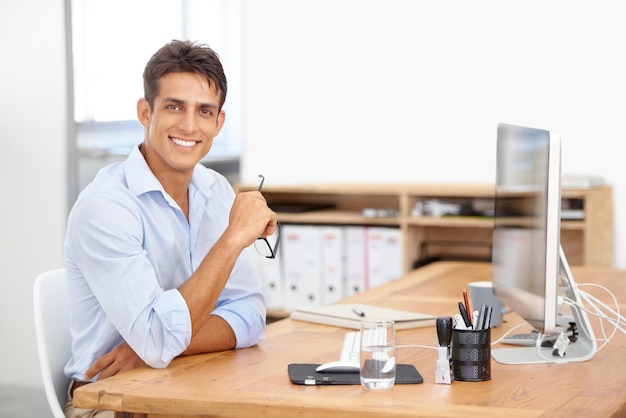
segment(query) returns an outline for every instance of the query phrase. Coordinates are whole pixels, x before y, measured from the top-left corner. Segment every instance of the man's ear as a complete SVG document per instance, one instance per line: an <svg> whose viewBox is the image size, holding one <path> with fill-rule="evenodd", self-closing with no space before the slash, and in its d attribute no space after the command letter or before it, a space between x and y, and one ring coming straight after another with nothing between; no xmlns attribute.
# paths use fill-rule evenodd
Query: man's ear
<svg viewBox="0 0 626 418"><path fill-rule="evenodd" d="M214 137L218 135L222 128L224 124L226 115L224 110L222 108L219 113L216 122L216 132L214 136Z"/></svg>
<svg viewBox="0 0 626 418"><path fill-rule="evenodd" d="M148 102L145 98L140 98L137 103L137 117L142 126L146 127L149 125L150 121L151 114L151 110L150 106Z"/></svg>

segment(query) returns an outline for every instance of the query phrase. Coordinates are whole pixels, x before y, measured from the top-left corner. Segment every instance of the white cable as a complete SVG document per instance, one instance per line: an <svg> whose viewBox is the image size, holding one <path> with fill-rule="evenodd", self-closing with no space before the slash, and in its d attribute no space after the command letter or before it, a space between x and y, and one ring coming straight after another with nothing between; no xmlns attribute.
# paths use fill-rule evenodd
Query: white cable
<svg viewBox="0 0 626 418"><path fill-rule="evenodd" d="M626 323L626 319L620 313L619 305L614 295L607 289L601 286L592 284L588 284L586 285L598 287L606 291L611 296L616 307L617 311L614 310L598 299L594 296L584 291L579 291L582 300L583 299L595 309L601 319L605 319L620 331L626 334L626 329L619 324ZM601 309L596 306L596 303L602 306L606 310L607 310L617 318L613 318L609 316Z"/></svg>
<svg viewBox="0 0 626 418"><path fill-rule="evenodd" d="M578 294L581 300L580 302L575 301L568 298L564 298L564 302L574 309L579 309L600 319L600 326L603 338L604 339L596 338L595 341L605 341L597 350L598 352L611 341L618 330L626 334L626 330L620 326L620 322L624 322L624 319L621 315L619 305L616 298L612 292L603 286L591 283L584 283L577 286ZM616 311L592 295L585 291L580 289L581 286L596 287L603 290L610 295L616 308ZM604 325L604 320L608 321L614 328L608 337ZM584 301L593 308L593 310L587 309L584 305ZM615 318L610 317L604 310L609 311ZM589 336L587 329L582 330ZM597 306L600 305L603 309Z"/></svg>
<svg viewBox="0 0 626 418"><path fill-rule="evenodd" d="M611 318L607 316L607 318L610 322L619 327L622 332L626 333L626 330L620 326L620 323L626 323L626 317L622 316L618 302L614 295L607 289L599 285L595 285L595 286L603 289L612 296L613 301L616 307L616 311L614 310L603 302L599 300L594 296L586 292L581 291L581 296L591 304L594 302L599 304L613 315L617 318L615 319Z"/></svg>
<svg viewBox="0 0 626 418"><path fill-rule="evenodd" d="M548 363L559 364L566 364L571 362L569 360L564 358L562 359L554 358L556 357L551 358L544 356L544 355L541 349L541 345L543 341L545 335L544 334L540 334L538 339L537 340L536 347L538 355L544 360Z"/></svg>
<svg viewBox="0 0 626 418"><path fill-rule="evenodd" d="M541 349L542 345L545 335L540 333L537 340L536 344L536 348L538 356L548 363L557 364L568 364L572 362L566 358L550 357L546 357Z"/></svg>
<svg viewBox="0 0 626 418"><path fill-rule="evenodd" d="M611 335L607 337L604 328L602 320L601 323L600 321L602 333L603 338L594 338L592 339L585 327L580 327L585 334L590 338L588 339L598 342L603 342L603 344L596 349L596 352L600 351L601 349L609 343L617 332L618 328L616 327L612 330ZM573 308L582 310L591 315L597 317L601 319L607 319L604 313L600 311L598 312L592 311L577 303L564 297L564 302Z"/></svg>
<svg viewBox="0 0 626 418"><path fill-rule="evenodd" d="M408 345L396 345L396 348L420 348L433 349L437 350L439 347L423 345L414 344L410 344Z"/></svg>
<svg viewBox="0 0 626 418"><path fill-rule="evenodd" d="M575 288L574 292L578 295L580 302L571 299L567 297L563 297L563 303L574 309L585 312L600 319L600 327L603 338L592 338L597 342L604 342L596 350L597 353L613 339L618 330L626 334L626 330L621 324L626 323L626 318L621 315L619 304L614 294L609 290L606 287L592 283L583 283L581 284L574 284ZM610 295L615 307L615 310L589 293L579 288L584 286L600 288ZM540 357L549 363L564 364L570 362L566 359L561 359L549 358L544 355L541 349L541 345L545 335L540 334L536 343L537 352ZM590 340L592 339L587 328L582 324L578 324L580 329ZM605 320L614 327L607 337L607 333L604 322ZM586 302L591 308L584 307Z"/></svg>
<svg viewBox="0 0 626 418"><path fill-rule="evenodd" d="M568 298L563 298L564 304L565 304L571 307L571 308L580 310L585 312L593 316L599 317L601 319L606 318L605 314L600 310L593 304L591 304L594 309L593 311L584 307L584 305L573 300ZM600 323L602 333L605 341L606 337L606 334L602 320ZM590 335L585 328L584 330L586 335L591 339ZM596 341L600 341L602 339L595 339Z"/></svg>
<svg viewBox="0 0 626 418"><path fill-rule="evenodd" d="M590 298L590 295L585 292L581 292L581 299L584 299L588 304L592 306L597 315L594 315L601 319L600 324L601 329L604 337L606 338L603 319L607 320L611 324L615 327L611 337L615 334L617 330L626 333L626 331L619 324L620 322L619 315L617 319L610 318L602 309L598 308L594 302L594 300L600 304L606 309L611 310L608 306L598 300L594 298ZM585 308L581 306L582 310ZM584 311L590 312L586 310Z"/></svg>
<svg viewBox="0 0 626 418"><path fill-rule="evenodd" d="M600 318L600 328L605 341L608 342L612 339L616 332L618 328L614 328L613 332L612 332L610 337L607 337L604 322L602 319L609 319L609 317L591 300L586 296L585 292L580 291L580 298L591 306L596 313L598 318Z"/></svg>
<svg viewBox="0 0 626 418"><path fill-rule="evenodd" d="M617 312L613 310L603 302L599 300L594 296L585 291L580 291L585 295L597 302L607 309L613 314L618 317L621 317L622 320L626 321L626 319L620 315L620 308L616 298L614 294L608 289L600 285L595 284L591 283L583 284L583 286L595 287L599 288L603 290L610 295L616 307Z"/></svg>

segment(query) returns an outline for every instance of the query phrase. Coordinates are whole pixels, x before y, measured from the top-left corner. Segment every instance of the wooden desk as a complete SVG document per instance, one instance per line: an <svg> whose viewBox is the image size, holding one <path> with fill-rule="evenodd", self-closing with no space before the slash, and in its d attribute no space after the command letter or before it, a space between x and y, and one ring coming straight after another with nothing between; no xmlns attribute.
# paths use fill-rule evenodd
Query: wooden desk
<svg viewBox="0 0 626 418"><path fill-rule="evenodd" d="M116 417L320 417L371 418L408 416L437 417L478 416L483 417L533 417L544 416L595 417L626 416L626 335L618 333L612 342L588 362L563 365L501 365L492 360L492 380L485 382L455 382L451 385L434 384L435 350L420 348L398 348L397 355L398 362L414 364L425 378L421 385L395 385L391 390L369 391L358 386L301 386L291 384L287 374L287 364L297 362L321 363L337 359L346 329L284 319L268 326L265 341L253 348L177 358L165 369L141 368L81 387L74 393L77 406L121 411ZM441 262L426 266L382 287L349 298L344 301L365 303L442 315L453 315L463 289L469 282L491 279L491 265L480 263ZM593 282L609 286L621 303L622 312L626 311L626 272L607 268L572 268L578 283ZM420 344L436 346L437 342L435 327L398 331L397 344ZM507 329L521 321L513 314L507 314L503 327L492 330L493 341ZM606 296L592 288L589 292L607 301Z"/></svg>

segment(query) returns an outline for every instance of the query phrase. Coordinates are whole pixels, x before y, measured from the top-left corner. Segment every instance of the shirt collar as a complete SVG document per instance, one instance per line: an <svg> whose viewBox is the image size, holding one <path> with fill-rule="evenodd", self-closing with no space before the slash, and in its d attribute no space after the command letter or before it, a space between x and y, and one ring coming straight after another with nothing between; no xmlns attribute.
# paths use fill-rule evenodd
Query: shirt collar
<svg viewBox="0 0 626 418"><path fill-rule="evenodd" d="M154 175L137 145L133 147L125 163L125 175L128 187L136 196L153 191L159 191L167 196L160 182ZM197 164L192 175L190 189L195 189L203 195L208 200L212 193L211 189L217 178L212 171L204 169L200 164Z"/></svg>
<svg viewBox="0 0 626 418"><path fill-rule="evenodd" d="M207 169L203 166L201 164L197 164L192 175L190 189L194 188L202 195L208 200L212 194L212 187L216 180L216 176L212 171Z"/></svg>
<svg viewBox="0 0 626 418"><path fill-rule="evenodd" d="M148 165L140 151L138 144L137 146L133 147L124 165L125 175L129 190L130 190L137 196L152 191L159 191L164 192L162 185L154 175Z"/></svg>

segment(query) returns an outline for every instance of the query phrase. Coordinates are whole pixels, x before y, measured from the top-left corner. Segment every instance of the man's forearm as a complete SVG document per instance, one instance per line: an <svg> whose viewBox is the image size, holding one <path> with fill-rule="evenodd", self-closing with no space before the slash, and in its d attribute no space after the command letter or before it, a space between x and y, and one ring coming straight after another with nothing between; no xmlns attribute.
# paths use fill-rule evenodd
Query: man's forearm
<svg viewBox="0 0 626 418"><path fill-rule="evenodd" d="M236 345L236 340L234 332L226 321L222 318L216 315L210 315L204 324L192 338L191 342L182 355L188 355L234 349Z"/></svg>
<svg viewBox="0 0 626 418"><path fill-rule="evenodd" d="M228 238L224 233L205 257L198 268L188 280L179 287L179 291L187 303L192 323L192 340L205 326L210 314L216 306L219 297L243 248Z"/></svg>

